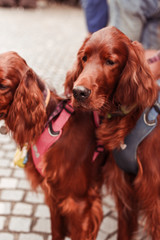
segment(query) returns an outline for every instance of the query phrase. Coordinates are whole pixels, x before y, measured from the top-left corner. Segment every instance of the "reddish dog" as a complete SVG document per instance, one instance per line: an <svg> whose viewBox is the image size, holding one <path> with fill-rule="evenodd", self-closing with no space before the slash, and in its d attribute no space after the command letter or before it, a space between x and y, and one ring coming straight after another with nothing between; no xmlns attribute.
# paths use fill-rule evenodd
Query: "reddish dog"
<svg viewBox="0 0 160 240"><path fill-rule="evenodd" d="M125 143L126 136L133 130L144 110L153 106L157 99L158 93L158 86L153 78L148 65L144 57L144 51L139 43L130 41L124 34L114 27L107 27L93 34L85 40L77 55L77 60L72 70L68 72L65 84L66 92L73 92L72 101L74 106L78 109L84 109L87 111L98 110L103 119L100 127L97 131L97 136L103 143L110 152L106 166L106 176L107 186L111 191L115 198L118 211L118 240L131 240L134 233L137 229L138 223L138 214L143 213L146 218L146 229L154 240L160 239L160 149L159 145L160 127L159 110L152 109L156 114L155 122L150 122L147 118L147 124L143 123L147 127L157 122L153 131L140 142L135 153L136 159L134 163L138 168L137 173L130 168L132 156L129 156L128 161L129 170L124 171L117 166L116 161L125 169L124 158L119 156L117 161L115 157L115 149L122 152L127 146Z"/></svg>
<svg viewBox="0 0 160 240"><path fill-rule="evenodd" d="M46 203L50 207L52 235L52 240L62 240L68 235L73 240L91 240L95 239L102 219L101 198L101 189L103 178L104 153L100 153L95 161L91 162L97 145L95 133L95 125L92 112L86 113L79 111L75 111L71 115L69 119L65 124L60 138L53 144L49 147L41 157L42 160L38 166L34 164L31 152L35 147L44 128L47 122L47 131L50 133L47 120L54 111L59 103L64 101L52 91L48 91L48 95L45 84L17 53L13 52L8 52L0 55L0 118L5 120L7 126L11 132L16 142L21 148L26 144L28 148L28 162L26 163L25 170L34 190L39 184L44 191ZM51 130L54 134L53 138L60 134ZM54 118L53 122L59 117L61 113ZM35 154L39 157L39 154L36 148ZM63 110L69 112L65 105Z"/></svg>

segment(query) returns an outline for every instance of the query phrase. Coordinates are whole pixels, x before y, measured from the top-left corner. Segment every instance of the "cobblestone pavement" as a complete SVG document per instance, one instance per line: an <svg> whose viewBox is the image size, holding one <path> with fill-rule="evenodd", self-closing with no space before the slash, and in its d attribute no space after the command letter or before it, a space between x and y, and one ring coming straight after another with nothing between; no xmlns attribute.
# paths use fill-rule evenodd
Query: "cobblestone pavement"
<svg viewBox="0 0 160 240"><path fill-rule="evenodd" d="M83 13L81 9L60 5L53 4L44 8L38 8L34 10L14 9L8 9L0 8L0 52L12 50L17 51L37 73L45 79L49 84L57 89L59 93L63 92L63 84L66 72L72 65L77 52L87 33ZM6 136L0 135L0 240L51 240L50 231L50 218L48 208L44 203L44 197L40 189L37 193L32 192L29 184L25 177L23 169L15 168L12 163L16 147L10 136ZM103 206L104 214L104 219L97 240L106 240L108 239L116 240L117 226L117 222L113 199L109 196L105 196ZM143 232L140 229L137 239L139 240L146 239Z"/></svg>

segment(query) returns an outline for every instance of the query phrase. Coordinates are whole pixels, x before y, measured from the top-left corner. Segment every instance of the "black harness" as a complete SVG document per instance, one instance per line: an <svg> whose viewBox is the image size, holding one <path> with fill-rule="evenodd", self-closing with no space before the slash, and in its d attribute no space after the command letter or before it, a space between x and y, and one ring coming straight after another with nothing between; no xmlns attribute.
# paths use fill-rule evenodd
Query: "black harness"
<svg viewBox="0 0 160 240"><path fill-rule="evenodd" d="M129 135L127 135L126 139L125 137L124 144L122 144L120 149L117 149L113 150L113 155L118 166L123 170L128 173L137 174L138 170L137 153L137 149L140 143L154 130L157 125L157 118L160 113L160 91L158 94L158 98L154 105L149 109L147 108L143 113L137 122L135 127L132 130ZM160 81L159 79L158 85L160 85Z"/></svg>

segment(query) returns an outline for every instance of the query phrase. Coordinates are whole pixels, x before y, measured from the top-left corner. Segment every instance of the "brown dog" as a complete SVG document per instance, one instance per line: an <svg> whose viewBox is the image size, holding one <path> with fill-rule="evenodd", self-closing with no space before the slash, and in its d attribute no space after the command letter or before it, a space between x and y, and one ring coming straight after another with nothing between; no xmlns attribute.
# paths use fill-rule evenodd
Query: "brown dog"
<svg viewBox="0 0 160 240"><path fill-rule="evenodd" d="M28 156L28 161L25 166L25 170L34 190L39 184L44 191L46 203L50 207L52 235L52 240L62 240L66 236L70 236L72 240L92 240L96 238L102 220L101 197L101 188L103 181L103 176L104 152L99 154L93 163L93 158L97 145L95 133L95 124L92 112L86 113L72 109L67 100L62 99L54 92L49 90L45 84L17 53L13 52L8 52L0 55L0 118L5 120L7 126L11 132L16 143L22 148L27 144ZM62 135L43 152L41 152L48 139L52 141L52 139L57 138L60 134ZM60 122L56 120L61 118L61 122L67 115L68 120L63 124L63 128L59 129ZM41 161L37 163L39 157Z"/></svg>
<svg viewBox="0 0 160 240"><path fill-rule="evenodd" d="M97 110L103 119L100 127L97 131L97 135L100 140L110 152L107 162L106 169L106 176L107 186L113 194L116 201L118 212L118 222L119 226L118 233L118 240L131 240L135 231L137 231L138 221L138 214L142 212L146 220L146 229L154 240L160 239L160 145L159 141L160 131L159 103L155 104L158 96L158 86L154 80L144 56L144 51L139 43L130 41L124 34L114 27L107 27L93 34L85 40L77 55L77 61L72 70L68 72L65 84L66 92L73 92L72 97L73 106L78 109L84 109L87 111ZM142 117L143 128L155 128L150 133L136 144L129 134L131 131L136 137L144 131L140 128L136 133L134 129L138 124ZM137 145L134 152L134 155L129 153L127 157L120 154L126 149L134 147L133 143ZM150 115L152 111L157 115L150 119ZM132 140L128 147L126 137ZM133 162L132 167L132 158L136 158ZM143 113L147 107L147 112ZM153 107L151 112L150 107Z"/></svg>

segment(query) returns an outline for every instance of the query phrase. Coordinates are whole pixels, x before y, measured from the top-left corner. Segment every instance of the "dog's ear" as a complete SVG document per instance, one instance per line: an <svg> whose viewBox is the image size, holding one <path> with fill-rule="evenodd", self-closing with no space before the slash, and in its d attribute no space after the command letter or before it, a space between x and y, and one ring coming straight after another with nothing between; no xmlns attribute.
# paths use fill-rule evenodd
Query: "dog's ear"
<svg viewBox="0 0 160 240"><path fill-rule="evenodd" d="M78 57L77 55L77 59L74 64L72 68L72 69L67 72L65 81L64 85L65 93L66 96L70 96L71 95L74 83L80 74L82 70L82 66L81 62Z"/></svg>
<svg viewBox="0 0 160 240"><path fill-rule="evenodd" d="M73 87L74 83L82 71L83 70L82 63L82 58L81 60L82 53L86 43L90 38L90 36L86 38L82 45L77 54L77 58L73 65L72 69L67 72L65 81L64 85L65 91L65 95L69 96L72 92Z"/></svg>
<svg viewBox="0 0 160 240"><path fill-rule="evenodd" d="M44 101L43 97L43 93L41 92L37 82L38 78L36 74L34 73L32 69L29 69L24 76L15 92L14 99L9 110L8 115L6 121L7 124L12 131L13 132L13 136L17 143L22 147L25 143L29 143L34 142L34 141L41 132L44 126L44 124L46 120L46 113Z"/></svg>
<svg viewBox="0 0 160 240"><path fill-rule="evenodd" d="M146 60L144 55L144 51L141 45L141 44L136 41L135 41L130 44L132 45L128 47L128 57L125 68L124 69L121 75L117 88L115 96L116 102L120 103L120 104L126 106L124 105L131 106L136 105L141 107L144 108L153 104L153 102L156 97L156 84L151 73L149 66Z"/></svg>

